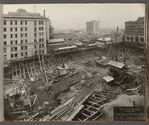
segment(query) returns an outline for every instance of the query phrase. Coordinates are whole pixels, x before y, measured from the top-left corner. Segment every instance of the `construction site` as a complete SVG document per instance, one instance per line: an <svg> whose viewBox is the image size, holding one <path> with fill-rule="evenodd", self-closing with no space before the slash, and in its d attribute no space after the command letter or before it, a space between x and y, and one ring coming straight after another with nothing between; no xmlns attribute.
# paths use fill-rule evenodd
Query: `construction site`
<svg viewBox="0 0 149 125"><path fill-rule="evenodd" d="M98 46L95 44L89 44L85 46L75 46L61 47L56 49L51 53L44 55L38 54L31 58L15 61L10 61L9 66L4 68L6 78L4 78L4 86L5 120L28 121L99 121L110 118L108 112L111 112L105 107L116 100L120 97L126 95L133 95L137 96L136 101L134 98L133 102L137 105L144 105L137 101L144 97L144 49L140 47L129 46L123 42L117 43L115 39L115 43L111 43L100 46ZM128 102L128 106L134 103ZM121 101L117 102L121 104Z"/></svg>

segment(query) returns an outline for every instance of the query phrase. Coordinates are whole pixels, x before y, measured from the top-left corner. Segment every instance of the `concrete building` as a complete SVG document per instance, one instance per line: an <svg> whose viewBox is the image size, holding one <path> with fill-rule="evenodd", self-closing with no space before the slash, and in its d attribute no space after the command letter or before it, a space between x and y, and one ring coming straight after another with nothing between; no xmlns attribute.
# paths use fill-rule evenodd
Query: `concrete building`
<svg viewBox="0 0 149 125"><path fill-rule="evenodd" d="M86 22L86 34L99 34L100 22L100 20L96 21L94 20L90 22Z"/></svg>
<svg viewBox="0 0 149 125"><path fill-rule="evenodd" d="M45 10L43 15L41 15L38 13L32 13L28 12L24 9L18 9L17 12L8 12L8 14L4 14L3 17L4 23L3 21L4 40L4 60L16 60L21 59L25 57L31 57L35 55L35 53L39 52L39 54L46 54L47 52L46 46L46 42L49 38L49 20L45 15Z"/></svg>
<svg viewBox="0 0 149 125"><path fill-rule="evenodd" d="M140 17L135 21L129 21L125 22L125 41L128 42L138 42L143 43L144 41L144 17Z"/></svg>

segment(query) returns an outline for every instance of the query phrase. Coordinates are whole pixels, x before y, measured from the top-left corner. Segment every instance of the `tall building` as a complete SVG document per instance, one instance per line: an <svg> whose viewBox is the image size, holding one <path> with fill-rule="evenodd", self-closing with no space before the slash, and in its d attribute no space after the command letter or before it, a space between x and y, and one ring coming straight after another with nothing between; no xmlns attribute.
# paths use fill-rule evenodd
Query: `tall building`
<svg viewBox="0 0 149 125"><path fill-rule="evenodd" d="M8 14L4 14L3 17L3 22L4 40L4 60L14 60L21 59L25 57L30 57L34 56L37 52L40 54L45 54L47 53L46 46L46 41L48 41L49 37L49 20L45 15L45 10L43 15L41 15L38 13L32 13L28 12L24 9L18 9L17 12L8 12Z"/></svg>
<svg viewBox="0 0 149 125"><path fill-rule="evenodd" d="M94 20L90 22L86 22L86 34L98 34L99 32L100 24L100 20L96 21Z"/></svg>
<svg viewBox="0 0 149 125"><path fill-rule="evenodd" d="M144 40L144 17L140 17L135 21L129 21L125 22L125 41L128 42L142 42L143 44Z"/></svg>

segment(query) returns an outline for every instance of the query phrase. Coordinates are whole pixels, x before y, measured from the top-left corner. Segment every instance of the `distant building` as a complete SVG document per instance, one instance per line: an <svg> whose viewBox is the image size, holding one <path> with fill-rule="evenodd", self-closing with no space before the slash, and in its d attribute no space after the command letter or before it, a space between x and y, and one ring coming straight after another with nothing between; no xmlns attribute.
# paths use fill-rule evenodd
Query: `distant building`
<svg viewBox="0 0 149 125"><path fill-rule="evenodd" d="M86 22L86 34L99 34L100 22L100 20L96 21L94 20L90 22Z"/></svg>
<svg viewBox="0 0 149 125"><path fill-rule="evenodd" d="M76 41L77 43L78 39L78 36L74 34L55 34L54 37L54 39L63 38L64 39L66 44L69 46L70 45L74 45Z"/></svg>
<svg viewBox="0 0 149 125"><path fill-rule="evenodd" d="M64 42L66 41L62 38L58 38L56 39L50 39L47 43L47 53L49 53L54 50L61 47L66 47L67 45L68 44Z"/></svg>
<svg viewBox="0 0 149 125"><path fill-rule="evenodd" d="M49 38L49 19L45 16L45 12L44 10L44 15L40 15L39 13L30 13L28 12L24 9L18 9L17 12L9 12L8 14L4 14L3 16L4 26L3 24L4 36L4 60L14 60L21 59L25 57L31 57L35 55L35 53L39 52L39 54L45 54L47 53L46 46L46 42Z"/></svg>
<svg viewBox="0 0 149 125"><path fill-rule="evenodd" d="M129 21L125 22L125 41L128 42L144 42L144 17L140 17L135 21Z"/></svg>

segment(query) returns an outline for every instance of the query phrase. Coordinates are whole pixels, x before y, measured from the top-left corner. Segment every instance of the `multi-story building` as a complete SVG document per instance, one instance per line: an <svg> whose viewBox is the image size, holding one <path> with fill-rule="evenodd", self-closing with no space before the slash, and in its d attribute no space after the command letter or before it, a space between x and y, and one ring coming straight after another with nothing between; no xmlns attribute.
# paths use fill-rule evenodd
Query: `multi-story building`
<svg viewBox="0 0 149 125"><path fill-rule="evenodd" d="M140 17L135 21L129 21L125 22L125 41L128 42L138 42L143 43L144 41L144 17Z"/></svg>
<svg viewBox="0 0 149 125"><path fill-rule="evenodd" d="M86 34L98 34L99 32L100 24L100 20L96 21L94 20L90 22L86 22Z"/></svg>
<svg viewBox="0 0 149 125"><path fill-rule="evenodd" d="M14 60L21 59L25 57L31 57L35 55L35 53L44 54L48 53L47 52L46 47L46 42L49 38L49 19L45 16L45 12L44 10L44 15L40 15L39 13L30 13L28 12L24 9L18 9L17 12L8 12L8 14L4 14L3 16L3 20L4 42L4 60Z"/></svg>

